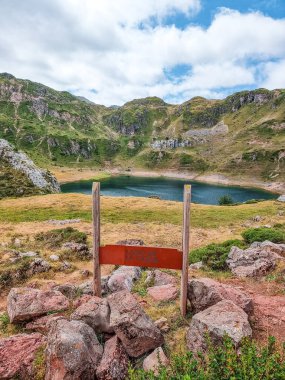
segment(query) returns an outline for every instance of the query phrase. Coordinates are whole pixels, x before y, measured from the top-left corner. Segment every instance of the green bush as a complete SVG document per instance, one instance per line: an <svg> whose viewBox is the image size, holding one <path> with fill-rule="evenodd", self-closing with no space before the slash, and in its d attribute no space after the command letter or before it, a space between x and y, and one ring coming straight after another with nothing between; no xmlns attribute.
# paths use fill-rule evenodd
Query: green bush
<svg viewBox="0 0 285 380"><path fill-rule="evenodd" d="M285 243L285 231L281 229L277 228L268 228L263 227L259 228L252 228L248 229L242 233L242 236L247 243L252 243L256 241L261 242L268 240L274 243Z"/></svg>
<svg viewBox="0 0 285 380"><path fill-rule="evenodd" d="M239 353L237 353L234 345L229 338L225 338L223 345L219 347L210 346L208 355L199 355L196 359L191 352L181 355L177 355L171 358L170 366L166 368L162 366L159 370L157 375L150 371L146 372L142 370L130 368L129 373L129 379L132 380L285 380L285 360L284 349L279 352L275 343L275 339L271 337L265 347L259 348L254 341L245 340L242 345Z"/></svg>
<svg viewBox="0 0 285 380"><path fill-rule="evenodd" d="M59 246L66 242L85 243L87 242L87 236L85 233L81 232L78 230L71 227L66 227L68 228L58 229L53 230L46 232L41 232L35 235L35 240L39 242L41 242L45 245L51 247L49 248L54 248Z"/></svg>
<svg viewBox="0 0 285 380"><path fill-rule="evenodd" d="M222 243L214 243L210 244L205 247L200 248L192 250L189 255L189 259L190 263L193 263L201 261L210 268L214 270L227 270L226 260L230 251L232 246L237 246L240 248L245 248L246 244L243 241L235 239L237 240L228 240Z"/></svg>
<svg viewBox="0 0 285 380"><path fill-rule="evenodd" d="M221 196L218 201L219 205L230 205L234 203L232 197L229 195L223 195L225 196Z"/></svg>

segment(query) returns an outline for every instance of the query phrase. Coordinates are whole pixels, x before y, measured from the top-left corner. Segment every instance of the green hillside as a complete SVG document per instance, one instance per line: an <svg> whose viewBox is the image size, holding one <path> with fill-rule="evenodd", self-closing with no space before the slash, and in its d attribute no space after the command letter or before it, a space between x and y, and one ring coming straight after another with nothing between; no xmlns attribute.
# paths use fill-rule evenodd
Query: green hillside
<svg viewBox="0 0 285 380"><path fill-rule="evenodd" d="M156 97L133 100L120 107L108 107L94 104L67 92L59 92L40 84L25 80L17 79L9 74L0 74L0 137L14 144L16 148L25 151L39 165L46 167L56 166L99 167L107 165L124 168L166 168L199 173L212 172L234 176L235 174L267 180L285 181L285 90L269 91L265 89L235 93L223 100L208 100L200 97L196 97L180 105L171 105Z"/></svg>

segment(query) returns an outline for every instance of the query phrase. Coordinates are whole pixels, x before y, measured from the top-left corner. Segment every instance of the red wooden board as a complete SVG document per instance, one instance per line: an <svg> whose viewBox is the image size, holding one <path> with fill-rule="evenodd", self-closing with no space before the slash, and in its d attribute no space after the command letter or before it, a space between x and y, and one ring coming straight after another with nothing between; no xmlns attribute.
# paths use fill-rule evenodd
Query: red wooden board
<svg viewBox="0 0 285 380"><path fill-rule="evenodd" d="M153 247L137 246L115 245L107 245L100 247L99 255L100 264L108 264L121 265L145 267L161 268L172 269L182 269L182 252L176 249L168 248Z"/></svg>

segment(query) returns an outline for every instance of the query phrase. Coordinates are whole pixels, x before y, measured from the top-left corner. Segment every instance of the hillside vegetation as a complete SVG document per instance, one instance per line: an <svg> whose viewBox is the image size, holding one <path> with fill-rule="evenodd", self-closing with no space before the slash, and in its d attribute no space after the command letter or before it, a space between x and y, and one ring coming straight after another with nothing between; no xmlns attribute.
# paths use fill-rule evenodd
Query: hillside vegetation
<svg viewBox="0 0 285 380"><path fill-rule="evenodd" d="M17 79L9 74L0 74L0 136L28 154L38 164L45 167L59 166L86 167L112 166L126 169L130 167L141 168L172 169L198 173L222 173L232 176L239 175L274 181L285 181L285 90L270 91L263 89L236 93L223 100L208 100L200 97L196 97L180 105L171 105L156 97L133 100L120 107L105 107L74 96L67 92L59 92L40 84L25 80Z"/></svg>

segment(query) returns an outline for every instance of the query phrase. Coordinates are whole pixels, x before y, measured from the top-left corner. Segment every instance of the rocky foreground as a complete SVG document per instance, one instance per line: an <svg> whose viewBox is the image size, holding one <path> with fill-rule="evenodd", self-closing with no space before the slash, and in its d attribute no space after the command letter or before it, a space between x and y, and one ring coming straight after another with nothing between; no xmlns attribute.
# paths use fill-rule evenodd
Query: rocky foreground
<svg viewBox="0 0 285 380"><path fill-rule="evenodd" d="M103 298L93 297L91 280L76 286L69 284L53 285L47 290L25 287L11 289L7 298L7 312L11 323L22 328L22 332L0 340L0 379L34 379L39 369L39 353L42 354L41 368L46 380L74 379L125 379L130 365L141 365L144 370L156 372L161 365L169 366L168 352L164 349L165 337L170 328L167 319L162 316L156 320L152 320L143 309L144 300L136 294L131 293L136 283L143 276L140 268L121 266L109 275L102 278ZM214 345L221 345L226 334L238 349L244 337L250 338L255 335L257 325L265 329L271 324L278 324L284 331L285 323L285 296L265 296L246 291L243 287L227 284L208 278L195 275L202 265L198 264L191 271L191 275L188 285L188 299L192 318L187 318L186 341L179 342L196 355L200 352L207 353L209 338ZM251 277L256 281L270 271L285 258L285 245L266 242L254 243L244 251L233 246L226 262L237 279ZM145 281L148 296L156 302L173 302L179 296L178 277L160 270L146 271Z"/></svg>

